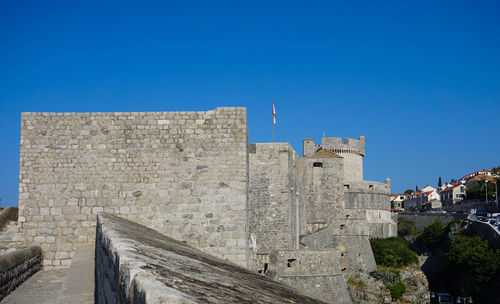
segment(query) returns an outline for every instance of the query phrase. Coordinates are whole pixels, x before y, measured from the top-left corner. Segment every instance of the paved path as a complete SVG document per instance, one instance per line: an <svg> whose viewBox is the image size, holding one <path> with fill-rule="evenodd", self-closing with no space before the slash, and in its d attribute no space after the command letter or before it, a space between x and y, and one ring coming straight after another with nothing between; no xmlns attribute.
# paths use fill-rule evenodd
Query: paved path
<svg viewBox="0 0 500 304"><path fill-rule="evenodd" d="M22 284L13 292L3 300L0 304L27 304L31 303L42 304L64 304L68 303L75 304L90 304L94 302L94 245L87 245L79 248L76 253L69 268L63 269L55 269L44 271L39 271Z"/></svg>
<svg viewBox="0 0 500 304"><path fill-rule="evenodd" d="M75 303L82 304L89 304L94 302L94 251L95 253L94 245L89 245L87 246L82 246L77 250L62 286L57 302L57 304Z"/></svg>
<svg viewBox="0 0 500 304"><path fill-rule="evenodd" d="M69 269L52 269L54 270L39 271L22 284L12 293L5 298L0 303L3 304L22 304L27 303L48 304L52 304L56 303L64 279Z"/></svg>

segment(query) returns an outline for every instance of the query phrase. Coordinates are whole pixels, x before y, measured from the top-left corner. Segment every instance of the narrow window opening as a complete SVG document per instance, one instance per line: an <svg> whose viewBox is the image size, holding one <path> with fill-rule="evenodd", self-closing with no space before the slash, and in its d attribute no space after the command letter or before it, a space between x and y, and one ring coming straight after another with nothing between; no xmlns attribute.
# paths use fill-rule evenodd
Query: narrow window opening
<svg viewBox="0 0 500 304"><path fill-rule="evenodd" d="M314 162L313 165L313 167L316 167L323 168L323 163L321 162Z"/></svg>
<svg viewBox="0 0 500 304"><path fill-rule="evenodd" d="M288 259L287 262L287 267L292 267L292 263L296 261L296 259Z"/></svg>
<svg viewBox="0 0 500 304"><path fill-rule="evenodd" d="M372 190L373 190L373 185L369 185L369 189Z"/></svg>
<svg viewBox="0 0 500 304"><path fill-rule="evenodd" d="M341 224L340 227L342 229L343 229L347 226L345 224Z"/></svg>
<svg viewBox="0 0 500 304"><path fill-rule="evenodd" d="M351 189L350 188L350 185L344 185L344 189L347 190Z"/></svg>
<svg viewBox="0 0 500 304"><path fill-rule="evenodd" d="M268 270L268 263L264 263L264 269L262 269L258 270L258 273L261 274L265 274Z"/></svg>

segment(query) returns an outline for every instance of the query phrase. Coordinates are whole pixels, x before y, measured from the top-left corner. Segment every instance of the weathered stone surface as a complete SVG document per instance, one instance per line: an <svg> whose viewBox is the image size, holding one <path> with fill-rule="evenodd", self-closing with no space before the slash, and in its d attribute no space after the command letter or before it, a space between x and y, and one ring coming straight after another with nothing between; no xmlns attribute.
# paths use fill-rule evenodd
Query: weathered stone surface
<svg viewBox="0 0 500 304"><path fill-rule="evenodd" d="M42 251L40 247L36 246L26 247L15 251L4 254L0 256L0 300L4 298L23 282L42 268Z"/></svg>
<svg viewBox="0 0 500 304"><path fill-rule="evenodd" d="M76 113L22 113L21 121L19 227L27 244L40 245L46 254L44 264L48 267L59 267L67 265L79 244L94 242L96 214L102 211L120 215L188 243L207 252L246 266L246 214L248 169L246 112L244 108L218 108L211 111L189 112L156 112Z"/></svg>
<svg viewBox="0 0 500 304"><path fill-rule="evenodd" d="M109 214L101 213L98 218L96 244L96 282L96 303L263 303L327 303L309 296L304 295L292 288L195 249L182 242L172 239L146 227Z"/></svg>
<svg viewBox="0 0 500 304"><path fill-rule="evenodd" d="M249 153L249 224L250 238L249 242L250 252L250 268L256 271L262 268L264 264L256 256L269 255L271 250L290 249L297 247L297 214L296 209L297 199L296 180L298 160L298 156L288 143L264 143L262 144L252 144L254 148L253 152Z"/></svg>
<svg viewBox="0 0 500 304"><path fill-rule="evenodd" d="M300 290L311 292L331 301L346 304L352 303L344 278L345 273L341 265L343 257L341 252L334 249L303 249L301 250L289 250L275 251L271 253L270 264L271 273L278 281L283 282Z"/></svg>
<svg viewBox="0 0 500 304"><path fill-rule="evenodd" d="M63 281L67 273L68 269L51 269L49 270L39 271L22 284L13 292L3 299L1 303L6 304L34 303L41 304L55 304L57 300ZM79 303L74 301L66 303Z"/></svg>

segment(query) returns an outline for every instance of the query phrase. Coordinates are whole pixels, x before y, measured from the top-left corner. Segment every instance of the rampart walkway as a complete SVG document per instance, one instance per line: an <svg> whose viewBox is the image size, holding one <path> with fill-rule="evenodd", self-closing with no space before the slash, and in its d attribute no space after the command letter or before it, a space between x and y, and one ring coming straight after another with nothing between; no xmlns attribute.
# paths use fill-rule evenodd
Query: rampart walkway
<svg viewBox="0 0 500 304"><path fill-rule="evenodd" d="M0 302L2 304L19 304L23 303L54 304L72 303L79 304L89 304L94 302L94 245L80 247L68 269L54 269L38 272L22 284L12 293Z"/></svg>

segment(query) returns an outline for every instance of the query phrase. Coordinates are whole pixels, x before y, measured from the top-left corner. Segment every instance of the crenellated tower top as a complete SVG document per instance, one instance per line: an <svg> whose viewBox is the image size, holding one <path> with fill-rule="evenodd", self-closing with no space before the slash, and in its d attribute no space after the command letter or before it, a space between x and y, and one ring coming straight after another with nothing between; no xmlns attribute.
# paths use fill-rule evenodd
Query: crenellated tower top
<svg viewBox="0 0 500 304"><path fill-rule="evenodd" d="M346 138L334 137L322 137L322 144L315 144L313 140L309 138L303 139L303 156L309 156L322 149L328 149L335 153L344 154L356 154L365 157L365 137L360 135L359 139Z"/></svg>

